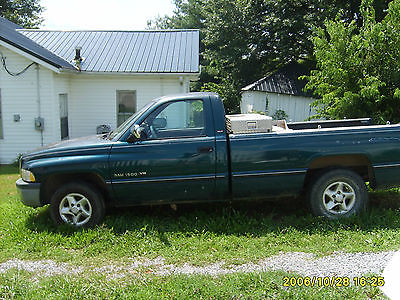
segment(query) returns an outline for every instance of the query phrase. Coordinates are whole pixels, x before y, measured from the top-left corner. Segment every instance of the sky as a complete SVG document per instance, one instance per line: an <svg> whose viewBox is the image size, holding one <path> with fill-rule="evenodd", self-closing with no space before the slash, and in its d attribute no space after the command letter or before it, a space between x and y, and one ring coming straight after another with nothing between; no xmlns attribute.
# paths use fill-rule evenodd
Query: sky
<svg viewBox="0 0 400 300"><path fill-rule="evenodd" d="M42 14L44 21L40 27L41 29L54 30L141 30L146 29L147 21L153 19L158 16L171 15L174 9L173 0L41 0L40 3L46 9Z"/></svg>

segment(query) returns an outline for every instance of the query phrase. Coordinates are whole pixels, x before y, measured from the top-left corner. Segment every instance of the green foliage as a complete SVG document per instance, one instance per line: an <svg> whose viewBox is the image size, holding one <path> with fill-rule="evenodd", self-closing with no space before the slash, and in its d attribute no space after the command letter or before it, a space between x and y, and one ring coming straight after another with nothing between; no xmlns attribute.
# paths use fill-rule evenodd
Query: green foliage
<svg viewBox="0 0 400 300"><path fill-rule="evenodd" d="M174 0L176 8L173 15L161 17L149 22L148 26L152 28L195 28L200 29L200 62L202 69L200 80L192 84L192 91L209 90L223 92L223 98L228 112L239 111L240 96L241 88L280 68L291 62L301 61L313 67L314 63L313 43L311 39L312 28L323 26L325 19L332 19L341 11L340 19L345 25L353 21L356 28L360 26L362 22L359 10L361 0L342 1L336 0L319 1L315 0L288 1L283 0ZM375 0L374 4L379 20L383 17L388 0Z"/></svg>
<svg viewBox="0 0 400 300"><path fill-rule="evenodd" d="M288 114L283 110L279 109L277 110L276 110L274 114L272 116L273 120L287 120L288 116Z"/></svg>
<svg viewBox="0 0 400 300"><path fill-rule="evenodd" d="M200 29L204 28L203 8L205 0L174 0L175 7L174 14L171 16L158 17L153 20L148 20L147 24L148 28L153 28L168 29L172 28L177 29Z"/></svg>
<svg viewBox="0 0 400 300"><path fill-rule="evenodd" d="M44 20L39 16L43 10L40 4L40 0L0 0L0 16L5 18L12 22L13 22L26 28L37 28Z"/></svg>
<svg viewBox="0 0 400 300"><path fill-rule="evenodd" d="M301 59L314 61L313 52L313 44L311 38L313 28L323 26L326 19L334 19L336 15L340 12L340 20L345 23L353 21L359 27L362 21L360 17L359 8L362 0L352 0L348 1L336 0L327 0L323 1L309 0L294 1L280 0L264 0L266 12L264 21L262 25L264 29L263 33L260 37L261 48L265 50L280 64L284 64ZM378 13L378 17L381 18L388 4L389 0L374 0L373 5Z"/></svg>
<svg viewBox="0 0 400 300"><path fill-rule="evenodd" d="M362 24L359 28L355 21L348 23L342 22L339 17L334 21L327 21L324 28L316 28L313 39L314 51L317 63L317 69L312 71L306 88L313 91L320 99L315 102L315 106L320 116L331 119L365 117L372 117L375 122L383 123L387 120L394 122L400 122L400 33L398 29L400 25L400 1L396 0L390 3L387 13L381 21L377 21L371 0L364 0L360 8Z"/></svg>
<svg viewBox="0 0 400 300"><path fill-rule="evenodd" d="M221 80L221 83L207 82L201 87L201 91L206 92L213 92L219 94L224 104L225 109L227 114L231 114L241 112L237 104L240 103L240 95L237 89L237 85L235 85L233 80L229 77Z"/></svg>

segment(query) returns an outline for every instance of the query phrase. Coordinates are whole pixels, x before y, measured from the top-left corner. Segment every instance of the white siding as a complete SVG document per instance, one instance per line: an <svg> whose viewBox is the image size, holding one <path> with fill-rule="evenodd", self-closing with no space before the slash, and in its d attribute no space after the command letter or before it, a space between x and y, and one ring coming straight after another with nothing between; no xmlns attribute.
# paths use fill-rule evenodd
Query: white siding
<svg viewBox="0 0 400 300"><path fill-rule="evenodd" d="M2 101L2 108L3 128L4 138L0 140L0 163L9 163L16 159L18 153L22 153L36 148L54 141L54 132L52 129L55 125L53 117L56 108L52 100L53 88L53 72L39 65L39 75L34 64L24 74L15 77L8 75L2 66L0 69L0 85ZM20 71L32 62L19 55L14 53L1 46L0 50L6 58L7 67L14 72ZM45 129L42 133L34 128L34 119L40 115L44 120ZM13 114L19 114L21 118L20 122L14 122Z"/></svg>
<svg viewBox="0 0 400 300"><path fill-rule="evenodd" d="M299 121L303 121L316 113L310 105L315 99L305 97L288 95L283 94L271 93L256 91L246 91L242 93L241 110L242 113L246 113L252 111L266 111L266 101L268 98L268 115L271 116L278 110L284 110L288 116L288 121L298 122Z"/></svg>
<svg viewBox="0 0 400 300"><path fill-rule="evenodd" d="M267 93L263 92L253 91L246 91L242 93L241 106L241 113L256 112L265 112L266 110L266 101Z"/></svg>
<svg viewBox="0 0 400 300"><path fill-rule="evenodd" d="M141 108L153 99L164 95L178 93L187 92L188 83L188 79L183 79L182 85L178 77L150 75L134 75L130 76L124 75L116 75L112 76L104 75L88 75L82 74L71 76L71 92L69 96L69 111L70 137L73 138L88 135L96 134L96 127L103 124L111 126L111 129L115 129L117 124L116 90L135 90L137 99L137 110Z"/></svg>

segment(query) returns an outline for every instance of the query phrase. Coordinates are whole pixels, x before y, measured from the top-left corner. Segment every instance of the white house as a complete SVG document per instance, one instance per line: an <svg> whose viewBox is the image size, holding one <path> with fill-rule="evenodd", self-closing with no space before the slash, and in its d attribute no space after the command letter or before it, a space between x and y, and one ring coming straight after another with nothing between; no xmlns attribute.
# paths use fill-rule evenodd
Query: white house
<svg viewBox="0 0 400 300"><path fill-rule="evenodd" d="M113 130L130 115L154 98L167 94L188 92L190 80L197 80L199 73L199 30L136 31L64 31L30 30L25 29L0 17L0 164L13 162L19 154L47 144L65 139L96 134L98 126L107 125Z"/></svg>
<svg viewBox="0 0 400 300"><path fill-rule="evenodd" d="M286 120L294 122L302 121L314 115L316 111L309 105L315 100L308 94L303 92L304 82L297 79L301 74L301 70L296 69L295 65L290 65L282 69L247 86L242 89L241 106L241 113L247 113L253 111L264 112L270 116L287 115Z"/></svg>

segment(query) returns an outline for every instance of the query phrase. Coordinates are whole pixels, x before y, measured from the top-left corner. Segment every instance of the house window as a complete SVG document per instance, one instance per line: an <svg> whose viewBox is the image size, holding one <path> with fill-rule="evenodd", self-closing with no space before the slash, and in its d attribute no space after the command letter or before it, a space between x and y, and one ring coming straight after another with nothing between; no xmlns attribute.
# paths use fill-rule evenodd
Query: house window
<svg viewBox="0 0 400 300"><path fill-rule="evenodd" d="M128 90L118 90L117 93L117 126L119 126L133 114L136 112L137 104L136 95L136 91Z"/></svg>
<svg viewBox="0 0 400 300"><path fill-rule="evenodd" d="M1 100L1 88L0 90L0 139L3 139L3 127L2 123L3 125L2 114L2 108L1 110L2 105Z"/></svg>
<svg viewBox="0 0 400 300"><path fill-rule="evenodd" d="M68 95L66 94L59 94L59 98L60 116L60 125L61 133L60 131L61 139L61 140L68 139L69 137L68 115Z"/></svg>

